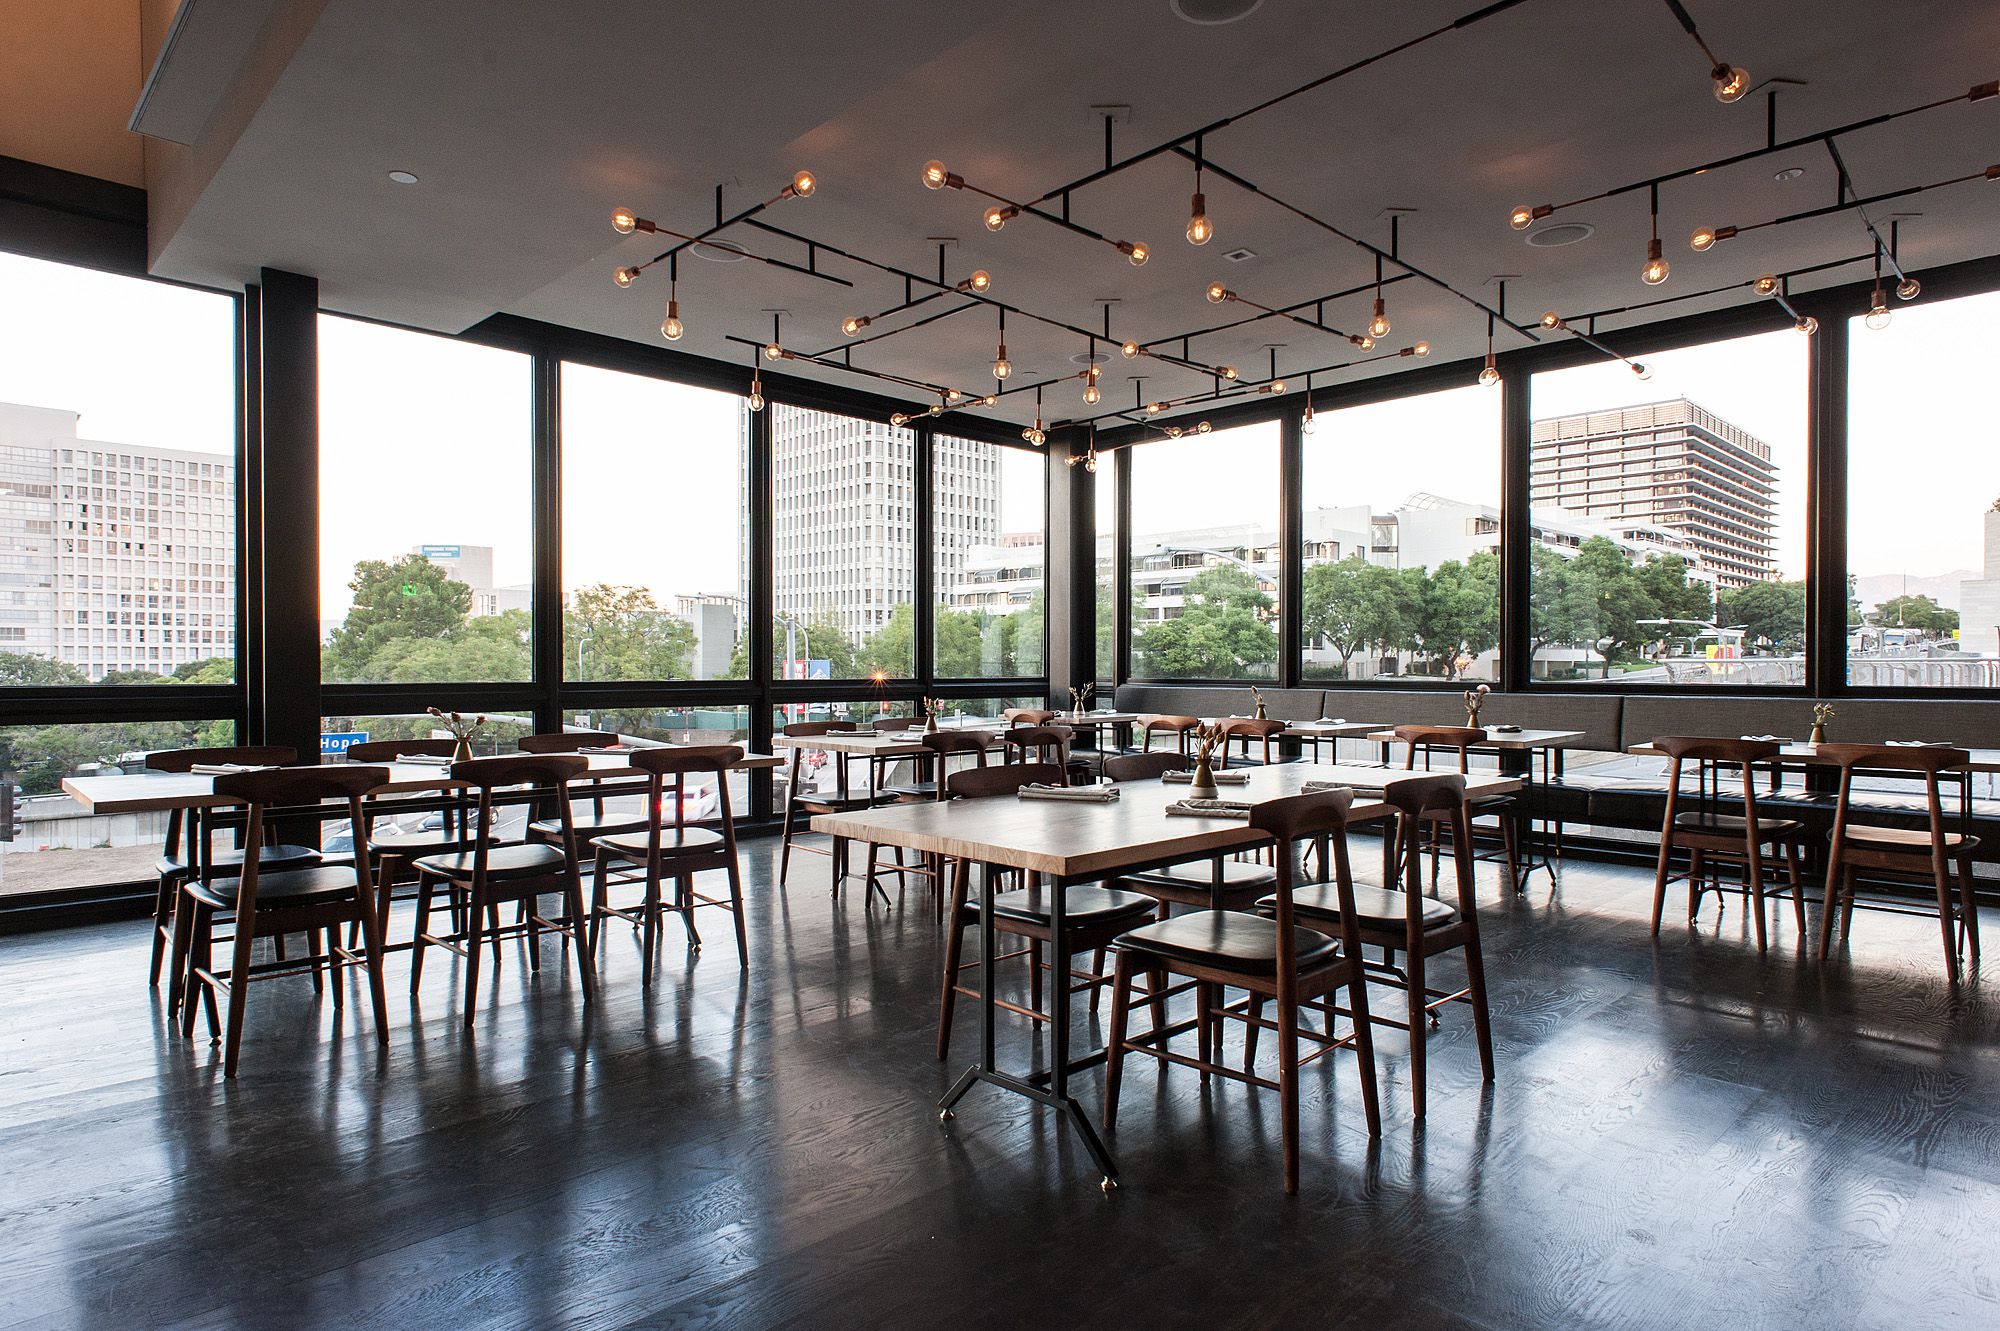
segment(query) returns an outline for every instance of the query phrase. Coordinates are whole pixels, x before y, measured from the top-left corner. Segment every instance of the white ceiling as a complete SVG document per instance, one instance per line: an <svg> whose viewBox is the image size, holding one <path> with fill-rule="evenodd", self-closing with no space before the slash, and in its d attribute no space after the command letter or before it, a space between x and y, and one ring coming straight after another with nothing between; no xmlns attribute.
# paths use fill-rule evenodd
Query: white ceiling
<svg viewBox="0 0 2000 1331"><path fill-rule="evenodd" d="M327 307L452 332L501 311L659 345L665 270L622 292L609 274L665 247L609 228L614 205L688 232L712 222L716 184L731 212L777 193L798 168L815 172L819 192L770 210L776 225L898 267L935 272L934 236L954 236L947 275L989 269L996 299L1092 329L1112 298L1114 334L1147 342L1245 314L1204 301L1211 279L1276 307L1366 282L1373 266L1366 254L1211 176L1206 190L1217 239L1197 250L1183 240L1192 167L1165 155L1075 193L1072 215L1097 230L1152 246L1143 270L1103 245L1027 217L988 234L976 196L922 188L919 168L930 157L999 194L1031 198L1103 165L1098 103L1132 107L1116 138L1121 155L1181 134L1478 8L1474 0L1268 0L1238 24L1195 27L1159 0L944 5L928 0L545 4L533 0L296 0L320 11L233 142L196 146L216 167L172 233L153 236L157 272L192 281L237 286L268 265L318 276ZM1799 149L1665 186L1660 227L1674 274L1660 289L1640 284L1647 225L1644 191L1562 213L1597 230L1570 248L1533 248L1505 222L1510 205L1562 201L1757 146L1766 134L1762 94L1728 107L1711 98L1704 59L1659 0L1528 0L1511 10L1225 128L1205 142L1209 158L1354 234L1387 244L1389 208L1407 208L1401 243L1411 261L1491 303L1491 277L1508 273L1510 315L1601 310L1868 251L1868 237L1853 213L1755 233L1698 256L1685 243L1696 223L1739 225L1834 201L1835 173L1823 150ZM1778 99L1780 139L1958 93L2000 73L2000 5L1963 0L1687 0L1712 47L1753 76L1803 80ZM679 288L688 352L746 361L724 336L766 337L769 307L786 309L785 343L807 351L838 346L840 319L900 302L902 281L835 258L822 261L852 289L756 264L686 260ZM1968 173L2000 159L2000 99L1927 112L1842 142L1859 190L1868 195ZM1913 270L1999 251L2000 186L1971 183L1875 210L1906 213L1902 258ZM971 311L861 349L857 365L984 390L996 335L991 311ZM1349 359L1345 344L1318 331L1272 319L1194 342L1195 359L1262 371L1274 341L1282 374ZM1441 360L1483 351L1484 316L1426 282L1391 287L1392 347L1427 338ZM1007 339L1018 382L1073 370L1081 338L1010 318ZM1204 377L1153 362L1146 397L1200 392ZM1050 419L1081 413L1079 383L1049 390ZM1106 403L1130 401L1132 365L1112 361ZM731 238L793 260L799 247L741 228ZM1366 296L1328 306L1329 322L1360 328ZM1740 292L1663 307L1649 319L1743 301ZM791 365L789 372L880 390L861 377ZM1016 396L997 415L1032 418L1033 400ZM1862 267L1806 280L1802 288L1854 280ZM414 171L418 185L391 185L389 170Z"/></svg>

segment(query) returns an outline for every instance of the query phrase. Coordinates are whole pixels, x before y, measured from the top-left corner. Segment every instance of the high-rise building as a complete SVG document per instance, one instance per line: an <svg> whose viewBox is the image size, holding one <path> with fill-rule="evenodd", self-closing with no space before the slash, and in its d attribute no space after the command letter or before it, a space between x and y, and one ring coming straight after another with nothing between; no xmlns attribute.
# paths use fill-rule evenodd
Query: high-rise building
<svg viewBox="0 0 2000 1331"><path fill-rule="evenodd" d="M915 432L881 422L825 412L786 407L774 410L774 610L779 619L790 617L803 624L830 616L856 644L885 625L896 605L909 601L914 583ZM995 446L938 435L934 442L935 579L941 589L959 584L968 551L997 542L999 533L999 461Z"/></svg>
<svg viewBox="0 0 2000 1331"><path fill-rule="evenodd" d="M1769 445L1687 399L1680 399L1535 421L1532 428L1531 502L1536 508L1555 507L1613 525L1642 523L1676 532L1724 590L1775 578L1776 471Z"/></svg>
<svg viewBox="0 0 2000 1331"><path fill-rule="evenodd" d="M79 439L75 411L0 403L0 595L0 650L49 657L70 664L94 680L117 670L168 674L182 664L235 654L234 467L227 455Z"/></svg>

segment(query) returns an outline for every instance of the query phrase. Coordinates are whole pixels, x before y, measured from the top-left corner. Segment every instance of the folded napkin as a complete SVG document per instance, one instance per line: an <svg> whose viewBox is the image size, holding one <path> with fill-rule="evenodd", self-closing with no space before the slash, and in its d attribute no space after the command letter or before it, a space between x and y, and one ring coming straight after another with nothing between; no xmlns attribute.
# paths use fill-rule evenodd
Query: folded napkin
<svg viewBox="0 0 2000 1331"><path fill-rule="evenodd" d="M1219 785L1238 785L1247 784L1249 780L1249 773L1245 771L1222 771L1213 773L1214 782ZM1164 773L1162 779L1167 783L1187 784L1192 781L1192 772L1185 770L1175 770Z"/></svg>
<svg viewBox="0 0 2000 1331"><path fill-rule="evenodd" d="M1301 784L1300 793L1305 794L1326 793L1339 790L1356 788L1355 783L1324 780L1311 780Z"/></svg>
<svg viewBox="0 0 2000 1331"><path fill-rule="evenodd" d="M271 770L273 765L267 764L201 763L195 763L190 770L193 774L210 775L223 775L248 772Z"/></svg>
<svg viewBox="0 0 2000 1331"><path fill-rule="evenodd" d="M413 754L409 755L397 754L394 761L401 764L446 767L451 766L455 759L448 755Z"/></svg>
<svg viewBox="0 0 2000 1331"><path fill-rule="evenodd" d="M1317 724L1330 725L1342 725L1347 724L1345 718L1339 718L1323 716L1317 719Z"/></svg>
<svg viewBox="0 0 2000 1331"><path fill-rule="evenodd" d="M1793 743L1793 737L1770 734L1744 735L1740 739L1756 742L1774 742L1784 744Z"/></svg>
<svg viewBox="0 0 2000 1331"><path fill-rule="evenodd" d="M1195 799L1189 798L1168 804L1164 810L1168 815L1244 820L1248 819L1254 806L1246 802L1217 799Z"/></svg>
<svg viewBox="0 0 2000 1331"><path fill-rule="evenodd" d="M1889 747L1951 747L1951 741L1887 740L1884 744Z"/></svg>
<svg viewBox="0 0 2000 1331"><path fill-rule="evenodd" d="M1055 786L1043 783L1032 783L1020 788L1017 794L1019 798L1030 799L1104 803L1116 802L1122 796L1118 787L1106 785L1067 787Z"/></svg>

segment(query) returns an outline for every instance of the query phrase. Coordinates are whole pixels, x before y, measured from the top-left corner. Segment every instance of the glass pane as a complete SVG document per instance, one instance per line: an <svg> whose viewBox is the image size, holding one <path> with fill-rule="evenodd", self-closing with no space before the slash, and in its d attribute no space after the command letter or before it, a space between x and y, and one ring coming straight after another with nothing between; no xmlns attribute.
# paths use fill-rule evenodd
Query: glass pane
<svg viewBox="0 0 2000 1331"><path fill-rule="evenodd" d="M1129 547L1134 593L1132 624L1133 677L1143 679L1269 679L1275 677L1278 646L1278 543L1279 425L1274 421L1172 440L1151 441L1123 450L1124 464L1132 468L1132 530Z"/></svg>
<svg viewBox="0 0 2000 1331"><path fill-rule="evenodd" d="M694 704L670 707L629 707L573 711L566 719L570 726L616 733L628 746L645 747L660 743L687 745L734 744L748 749L749 708ZM729 773L728 788L733 817L740 818L750 815L749 773L740 771ZM687 817L704 819L716 817L720 805L711 787L689 791ZM630 807L639 808L643 797L629 797ZM607 801L607 809L619 808L621 801Z"/></svg>
<svg viewBox="0 0 2000 1331"><path fill-rule="evenodd" d="M1849 323L1848 604L1848 680L1860 686L2000 688L2000 465L1992 450L1990 367L2000 332L2000 292L1895 308L1888 328L1870 330L1859 317Z"/></svg>
<svg viewBox="0 0 2000 1331"><path fill-rule="evenodd" d="M872 420L773 404L774 672L781 679L839 679L907 677L914 672L914 565L915 431Z"/></svg>
<svg viewBox="0 0 2000 1331"><path fill-rule="evenodd" d="M1531 632L1535 678L1681 686L1715 683L1800 687L1806 681L1805 632L1807 337L1790 329L1646 356L1651 379L1643 382L1625 364L1605 361L1533 377Z"/></svg>
<svg viewBox="0 0 2000 1331"><path fill-rule="evenodd" d="M1118 452L1099 457L1094 479L1096 548L1095 635L1095 673L1097 704L1110 707L1119 665L1116 659L1115 614L1116 585L1115 564L1121 544L1117 528L1116 469L1120 465Z"/></svg>
<svg viewBox="0 0 2000 1331"><path fill-rule="evenodd" d="M0 782L11 789L18 834L0 828L0 895L153 880L155 862L163 850L167 813L92 816L61 789L64 778L141 771L146 753L158 750L234 744L236 731L231 720L0 727Z"/></svg>
<svg viewBox="0 0 2000 1331"><path fill-rule="evenodd" d="M1045 453L940 435L933 442L934 582L938 599L934 629L935 674L943 678L1030 677L1044 672Z"/></svg>
<svg viewBox="0 0 2000 1331"><path fill-rule="evenodd" d="M749 674L742 629L748 590L745 582L747 414L742 396L567 363L561 369L561 428L565 679L584 681L644 681L678 679L744 679ZM652 496L667 507L660 521L635 520L628 496Z"/></svg>
<svg viewBox="0 0 2000 1331"><path fill-rule="evenodd" d="M447 731L439 728L433 718L424 713L399 715L329 716L322 718L321 753L323 761L343 757L349 744L379 741L451 737ZM486 723L473 734L470 744L475 757L484 757L515 753L518 738L534 733L533 718L526 715L486 714Z"/></svg>
<svg viewBox="0 0 2000 1331"><path fill-rule="evenodd" d="M531 361L526 355L330 316L319 321L322 677L329 682L515 681L528 679L531 554Z"/></svg>
<svg viewBox="0 0 2000 1331"><path fill-rule="evenodd" d="M1496 388L1467 387L1313 414L1304 443L1302 621L1306 677L1373 681L1408 676L1496 680L1500 624L1501 394Z"/></svg>
<svg viewBox="0 0 2000 1331"><path fill-rule="evenodd" d="M230 682L235 664L235 457L238 440L234 300L213 294L0 253L0 533L0 684Z"/></svg>

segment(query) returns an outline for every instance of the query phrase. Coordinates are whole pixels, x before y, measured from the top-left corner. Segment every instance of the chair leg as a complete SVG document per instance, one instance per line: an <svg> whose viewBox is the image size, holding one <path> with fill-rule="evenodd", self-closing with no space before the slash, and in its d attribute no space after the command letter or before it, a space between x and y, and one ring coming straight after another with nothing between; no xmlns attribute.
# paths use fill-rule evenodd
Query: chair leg
<svg viewBox="0 0 2000 1331"><path fill-rule="evenodd" d="M1116 953L1107 1049L1104 1124L1107 1133L1114 1131L1124 1064L1131 994L1136 968L1136 955L1129 950L1121 949Z"/></svg>
<svg viewBox="0 0 2000 1331"><path fill-rule="evenodd" d="M733 853L728 860L726 869L730 895L730 904L739 954L740 968L747 971L749 967L745 913L742 895L740 866Z"/></svg>
<svg viewBox="0 0 2000 1331"><path fill-rule="evenodd" d="M334 1010L338 1013L344 1009L344 989L341 972L342 967L339 957L339 939L337 926L329 925L324 928L326 953L325 967L327 982L331 989Z"/></svg>
<svg viewBox="0 0 2000 1331"><path fill-rule="evenodd" d="M1212 1029L1213 985L1207 981L1197 981L1195 989L1197 1040L1197 1057L1201 1065L1199 1073L1201 1085L1206 1088L1210 1080L1209 1064L1212 1060Z"/></svg>
<svg viewBox="0 0 2000 1331"><path fill-rule="evenodd" d="M1851 940L1851 926L1858 875L1855 867L1847 866L1844 870L1841 897L1840 935L1844 945Z"/></svg>
<svg viewBox="0 0 2000 1331"><path fill-rule="evenodd" d="M319 932L308 928L305 932L309 962L309 967L315 994L324 992L326 976L319 963L321 955Z"/></svg>
<svg viewBox="0 0 2000 1331"><path fill-rule="evenodd" d="M383 922L375 912L375 904L364 900L359 903L360 917L356 922L362 930L365 948L363 962L367 975L378 1043L386 1046L389 1040L389 1028L382 961L383 953Z"/></svg>
<svg viewBox="0 0 2000 1331"><path fill-rule="evenodd" d="M427 934L431 903L436 881L429 875L419 873L419 890L413 938L410 988L413 995L418 992L426 949L428 945Z"/></svg>
<svg viewBox="0 0 2000 1331"><path fill-rule="evenodd" d="M205 999L213 1032L216 1028L212 991L197 973L212 966L212 924L207 911L191 901L180 914L187 916L188 946L181 959L179 971L171 977L181 993L178 1020L182 1037L192 1039L198 1002Z"/></svg>
<svg viewBox="0 0 2000 1331"><path fill-rule="evenodd" d="M1043 1011L1043 944L1040 940L1030 939L1025 950L1030 979L1030 1008L1037 1012Z"/></svg>
<svg viewBox="0 0 2000 1331"><path fill-rule="evenodd" d="M1525 886L1519 874L1521 819L1510 810L1506 810L1501 813L1499 821L1509 882L1519 890Z"/></svg>
<svg viewBox="0 0 2000 1331"><path fill-rule="evenodd" d="M1253 1071L1257 1046L1259 1042L1260 1030L1258 1023L1262 1017L1265 999L1261 992L1251 991L1248 998L1247 1015L1249 1019L1245 1026L1243 1071L1247 1075Z"/></svg>
<svg viewBox="0 0 2000 1331"><path fill-rule="evenodd" d="M1802 869L1800 849L1797 843L1787 841L1784 846L1784 852L1789 889L1792 899L1796 928L1801 938L1805 938L1807 925L1803 895Z"/></svg>
<svg viewBox="0 0 2000 1331"><path fill-rule="evenodd" d="M1656 868L1651 926L1651 935L1656 939L1660 932L1670 871L1673 846L1671 832L1663 832Z"/></svg>
<svg viewBox="0 0 2000 1331"><path fill-rule="evenodd" d="M1706 884L1706 855L1701 849L1690 850L1689 888L1687 920L1691 928L1696 922L1701 901Z"/></svg>
<svg viewBox="0 0 2000 1331"><path fill-rule="evenodd" d="M642 987L649 987L652 981L662 907L658 867L650 862L650 854L644 882L644 900L641 907L642 919ZM592 956L596 956L596 949L591 948Z"/></svg>
<svg viewBox="0 0 2000 1331"><path fill-rule="evenodd" d="M163 956L169 930L175 927L176 904L180 882L174 875L162 874L157 878L149 982L157 988Z"/></svg>
<svg viewBox="0 0 2000 1331"><path fill-rule="evenodd" d="M234 1078L237 1068L248 993L254 937L251 920L239 915L236 927L225 1034L224 1079Z"/></svg>
<svg viewBox="0 0 2000 1331"><path fill-rule="evenodd" d="M1953 902L1955 885L1945 865L1934 862L1934 879L1938 913L1948 980L1955 985L1959 978L1958 953L1953 917Z"/></svg>
<svg viewBox="0 0 2000 1331"><path fill-rule="evenodd" d="M694 912L693 874L684 874L676 877L676 890L677 908L681 915L688 938L688 945L698 951L703 944L695 923Z"/></svg>
<svg viewBox="0 0 2000 1331"><path fill-rule="evenodd" d="M1094 950L1091 969L1093 976L1101 977L1104 972L1104 964L1107 950L1103 947L1099 947ZM1100 1009L1100 996L1103 986L1099 984L1093 984L1090 989L1089 1004L1089 1014L1094 1017Z"/></svg>
<svg viewBox="0 0 2000 1331"><path fill-rule="evenodd" d="M1295 1195L1299 1189L1299 1152L1298 1011L1296 1002L1287 1001L1282 994L1276 1006L1281 1114L1281 1137L1283 1161L1283 1185L1286 1195Z"/></svg>
<svg viewBox="0 0 2000 1331"><path fill-rule="evenodd" d="M1759 952L1767 951L1766 904L1764 888L1764 866L1759 846L1754 841L1746 848L1745 863L1746 888L1755 917L1754 929Z"/></svg>
<svg viewBox="0 0 2000 1331"><path fill-rule="evenodd" d="M473 1026L477 997L477 988L484 931L487 926L489 913L493 914L492 925L497 928L497 909L490 910L481 899L479 893L474 893L467 907L468 925L465 957L466 971L463 1023L468 1030Z"/></svg>
<svg viewBox="0 0 2000 1331"><path fill-rule="evenodd" d="M1825 872L1818 952L1823 963L1829 955L1832 937L1832 926L1838 907L1840 889L1844 874L1841 844L1836 836L1832 846Z"/></svg>
<svg viewBox="0 0 2000 1331"><path fill-rule="evenodd" d="M1962 936L1971 961L1976 967L1980 957L1979 919L1974 890L1974 881L1971 854L1967 852L1958 859Z"/></svg>
<svg viewBox="0 0 2000 1331"><path fill-rule="evenodd" d="M1357 947L1356 955L1350 964L1349 1003L1362 1088L1365 1119L1371 1137L1380 1138L1381 1122L1377 1070L1372 1041L1372 1019L1369 1013L1365 973Z"/></svg>
<svg viewBox="0 0 2000 1331"><path fill-rule="evenodd" d="M955 862L952 896L947 917L947 935L940 1009L940 1018L936 1049L939 1062L948 1057L965 929L963 917L969 890L970 861L961 859Z"/></svg>
<svg viewBox="0 0 2000 1331"><path fill-rule="evenodd" d="M172 909L173 942L170 961L167 1011L170 1017L186 1002L191 991L187 983L189 952L193 936L193 903ZM159 931L155 929L155 944L157 949L160 942Z"/></svg>
<svg viewBox="0 0 2000 1331"><path fill-rule="evenodd" d="M584 1003L588 1006L595 1002L597 989L594 959L586 941L583 920L581 885L572 861L564 878L562 896L569 918L568 933L576 958Z"/></svg>
<svg viewBox="0 0 2000 1331"><path fill-rule="evenodd" d="M795 806L789 787L783 817L781 835L781 851L778 884L782 892L786 884L792 848Z"/></svg>
<svg viewBox="0 0 2000 1331"><path fill-rule="evenodd" d="M1424 958L1420 948L1409 951L1406 965L1407 987L1407 1008L1410 1042L1411 1099L1414 1119L1425 1118L1427 1106L1427 1025Z"/></svg>

